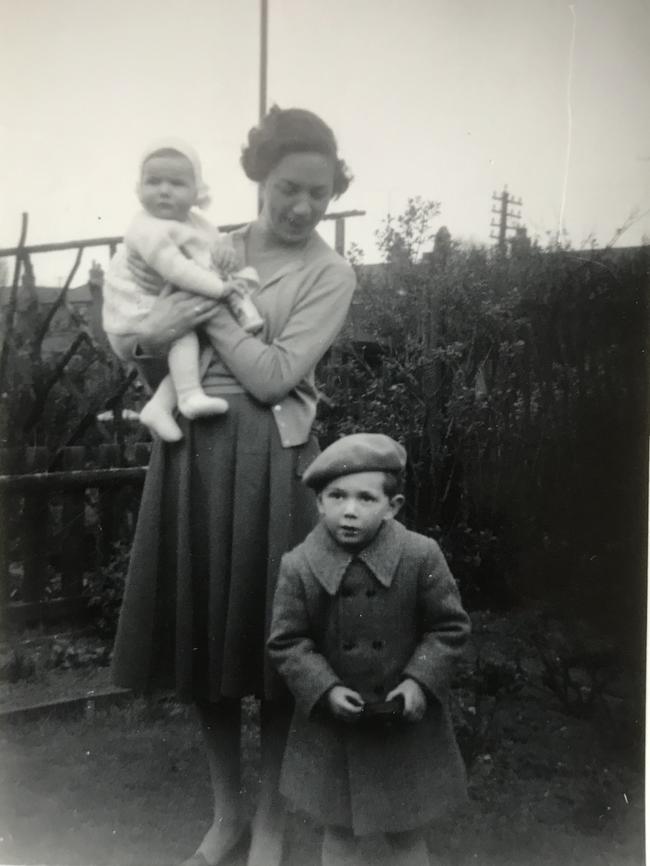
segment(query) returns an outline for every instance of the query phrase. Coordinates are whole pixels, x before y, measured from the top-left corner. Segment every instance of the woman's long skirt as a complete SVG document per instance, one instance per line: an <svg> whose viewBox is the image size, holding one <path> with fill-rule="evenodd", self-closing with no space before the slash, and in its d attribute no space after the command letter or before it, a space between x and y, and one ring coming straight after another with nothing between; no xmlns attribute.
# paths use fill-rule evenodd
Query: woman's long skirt
<svg viewBox="0 0 650 866"><path fill-rule="evenodd" d="M145 483L113 655L114 683L140 692L156 688L173 689L181 700L235 698L251 694L272 699L287 694L264 652L281 555L304 539L317 520L316 497L301 482L301 474L318 453L316 439L295 448L283 449L271 410L243 394L228 395L229 411L224 415L181 423L185 438L179 443L155 443Z"/></svg>

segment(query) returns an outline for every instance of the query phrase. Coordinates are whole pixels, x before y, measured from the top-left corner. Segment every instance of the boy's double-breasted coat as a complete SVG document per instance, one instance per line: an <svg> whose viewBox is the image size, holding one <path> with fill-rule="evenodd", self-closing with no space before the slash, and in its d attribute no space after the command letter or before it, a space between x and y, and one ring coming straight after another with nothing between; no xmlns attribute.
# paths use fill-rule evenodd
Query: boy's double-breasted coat
<svg viewBox="0 0 650 866"><path fill-rule="evenodd" d="M469 620L461 604L458 590L439 547L433 540L409 531L395 520L387 520L369 546L354 556L336 544L322 523L297 548L283 556L268 647L271 657L296 697L296 710L289 735L281 777L281 792L295 805L325 825L349 827L358 835L409 830L423 825L466 798L466 772L455 739L448 706L449 684L454 664L469 634ZM381 701L405 676L417 680L427 693L428 707L421 722L400 721L389 728L337 721L324 706L324 696L333 685L342 684L358 691L366 702Z"/></svg>

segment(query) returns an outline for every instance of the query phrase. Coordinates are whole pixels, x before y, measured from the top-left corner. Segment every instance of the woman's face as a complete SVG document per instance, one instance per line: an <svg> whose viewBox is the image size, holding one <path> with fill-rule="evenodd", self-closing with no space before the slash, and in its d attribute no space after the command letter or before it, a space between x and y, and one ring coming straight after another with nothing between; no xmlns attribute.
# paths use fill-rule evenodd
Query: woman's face
<svg viewBox="0 0 650 866"><path fill-rule="evenodd" d="M286 244L298 244L305 241L325 214L333 193L334 167L331 159L316 152L287 154L270 172L262 186L263 201L262 216L267 226L280 242Z"/></svg>

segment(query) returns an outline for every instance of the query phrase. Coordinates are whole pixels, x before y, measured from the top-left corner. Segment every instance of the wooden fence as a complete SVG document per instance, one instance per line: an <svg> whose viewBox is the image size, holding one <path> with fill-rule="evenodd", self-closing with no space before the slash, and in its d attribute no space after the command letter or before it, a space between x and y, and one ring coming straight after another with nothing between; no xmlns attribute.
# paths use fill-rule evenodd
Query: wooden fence
<svg viewBox="0 0 650 866"><path fill-rule="evenodd" d="M72 427L49 448L39 447L0 450L0 624L4 627L83 617L87 610L83 580L108 564L117 541L130 542L151 444L139 441L125 446L121 420L122 400L134 377L121 374L90 395L79 419L71 418ZM111 257L123 238L114 236L28 245L28 215L24 213L17 247L0 248L0 258L14 258L14 269L6 301L2 307L2 339L0 347L0 420L4 420L4 443L16 441L16 429L27 432L33 441L44 441L43 431L35 437L36 424L45 414L53 386L60 381L70 361L87 345L91 354L107 362L111 355L101 341L101 329L91 327L69 307L69 292L86 249L108 248ZM33 344L27 352L21 336L16 334L19 295L26 281L34 288L33 255L76 249L76 258L62 288L47 309L38 317L37 334L27 334ZM68 310L73 326L69 347L50 366L42 360L42 341L62 307ZM92 449L78 444L99 411L113 411L115 444L104 444ZM344 254L346 219L364 214L363 210L328 214L324 219L334 221L336 250ZM24 394L17 394L10 374L14 358L31 365L32 374L25 376ZM26 417L21 400L30 398L34 405ZM240 223L219 227L226 232L240 227ZM73 392L71 398L76 408L80 403ZM101 293L92 299L101 305Z"/></svg>
<svg viewBox="0 0 650 866"><path fill-rule="evenodd" d="M21 451L6 449L0 452L0 513L3 531L0 547L0 574L2 578L2 597L0 601L0 615L4 629L60 620L79 622L88 617L88 599L84 592L84 579L109 563L117 542L129 542L133 533L142 484L149 456L149 443L137 443L128 465L124 465L118 445L101 445L96 448L74 447L64 449L57 459L62 471L45 471L52 463L52 455L44 448L31 448Z"/></svg>

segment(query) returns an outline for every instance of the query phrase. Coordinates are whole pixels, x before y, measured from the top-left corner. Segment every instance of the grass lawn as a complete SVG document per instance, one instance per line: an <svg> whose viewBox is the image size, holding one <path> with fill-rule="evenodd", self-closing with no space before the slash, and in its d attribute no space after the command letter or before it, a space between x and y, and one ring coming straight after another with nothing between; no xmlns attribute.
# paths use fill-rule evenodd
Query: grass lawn
<svg viewBox="0 0 650 866"><path fill-rule="evenodd" d="M210 807L208 782L197 724L191 711L171 705L155 711L136 700L128 706L97 713L93 718L73 719L49 718L31 722L5 723L1 735L0 863L7 864L76 864L103 866L174 866L192 851L208 824ZM471 774L472 805L466 813L435 829L431 836L432 863L490 866L639 866L643 863L641 781L632 771L608 770L583 729L557 716L557 728L531 729L536 741L504 743L502 751L476 760ZM294 817L292 823L287 864L294 866L318 866L318 837L315 829ZM257 748L255 711L249 706L245 729L245 799L250 809L255 796ZM611 780L609 789L602 784L603 774ZM590 758L581 774L575 762L583 765Z"/></svg>
<svg viewBox="0 0 650 866"><path fill-rule="evenodd" d="M209 815L208 785L198 732L188 713L153 719L141 703L100 713L92 719L47 719L4 727L2 735L2 804L0 808L0 863L83 864L165 864L180 861L191 852Z"/></svg>
<svg viewBox="0 0 650 866"><path fill-rule="evenodd" d="M488 667L480 700L472 690L472 677L461 679L456 694L460 740L469 759L470 805L466 811L431 829L432 864L450 866L643 866L643 779L641 749L642 720L608 715L585 718L570 712L542 683L533 654L523 652L524 680L515 689L503 685L495 698ZM210 823L210 790L198 725L192 710L177 704L130 699L125 705L97 711L91 717L77 718L53 714L37 720L0 720L0 863L60 866L175 866L192 853ZM520 635L526 631L509 616L502 620L476 620L474 636L484 660L502 658L497 670L503 672L518 653L510 632ZM315 828L297 816L291 816L285 866L319 866L319 835ZM257 709L252 701L246 705L244 728L244 801L251 814L258 786ZM47 672L35 676L30 688L41 697L48 689L63 692L64 675ZM29 683L0 687L0 698L16 706L26 699ZM103 673L70 672L77 687L100 689ZM245 866L243 858L228 866Z"/></svg>

